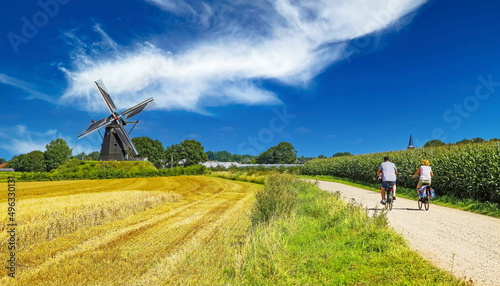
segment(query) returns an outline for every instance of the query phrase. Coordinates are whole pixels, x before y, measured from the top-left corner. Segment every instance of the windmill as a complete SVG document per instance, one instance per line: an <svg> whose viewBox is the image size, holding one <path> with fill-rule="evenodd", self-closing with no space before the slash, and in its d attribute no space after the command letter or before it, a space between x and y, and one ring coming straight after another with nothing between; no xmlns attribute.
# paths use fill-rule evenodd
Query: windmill
<svg viewBox="0 0 500 286"><path fill-rule="evenodd" d="M121 161L129 159L129 156L134 157L138 155L138 152L129 136L129 134L138 122L128 122L125 120L129 119L143 111L151 108L156 105L153 98L150 98L130 108L119 114L115 105L101 79L94 83L95 84L101 95L107 107L111 114L110 116L95 122L92 119L92 124L85 130L78 132L77 138L80 139L98 130L103 127L106 127L99 159L104 161L111 160ZM128 134L124 127L128 123L135 123Z"/></svg>

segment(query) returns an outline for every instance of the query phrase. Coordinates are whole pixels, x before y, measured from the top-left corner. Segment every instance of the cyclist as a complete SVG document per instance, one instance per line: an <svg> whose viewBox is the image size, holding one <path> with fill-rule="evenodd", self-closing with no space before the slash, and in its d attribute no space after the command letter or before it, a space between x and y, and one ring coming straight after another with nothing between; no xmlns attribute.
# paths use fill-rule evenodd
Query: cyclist
<svg viewBox="0 0 500 286"><path fill-rule="evenodd" d="M385 190L390 187L394 185L394 183L396 180L397 173L397 169L394 163L390 162L390 160L389 156L385 156L384 158L384 162L380 165L377 172L377 176L382 179L381 190L381 195L382 199L380 203L385 205Z"/></svg>
<svg viewBox="0 0 500 286"><path fill-rule="evenodd" d="M420 200L420 189L423 185L427 185L430 186L431 184L431 179L434 175L430 166L430 164L429 160L425 159L424 159L421 166L419 168L413 176L414 179L420 172L420 174L419 181L416 188Z"/></svg>

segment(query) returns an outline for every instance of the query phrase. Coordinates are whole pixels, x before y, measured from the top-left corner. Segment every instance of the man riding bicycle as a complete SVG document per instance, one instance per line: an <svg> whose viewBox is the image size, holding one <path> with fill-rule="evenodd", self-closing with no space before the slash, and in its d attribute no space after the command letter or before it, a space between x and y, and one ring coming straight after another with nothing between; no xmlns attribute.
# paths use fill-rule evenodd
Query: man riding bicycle
<svg viewBox="0 0 500 286"><path fill-rule="evenodd" d="M393 186L395 181L396 181L397 169L394 163L390 162L390 158L387 156L384 157L384 162L380 165L377 172L377 176L382 178L381 191L381 195L382 199L380 203L385 205L385 190Z"/></svg>

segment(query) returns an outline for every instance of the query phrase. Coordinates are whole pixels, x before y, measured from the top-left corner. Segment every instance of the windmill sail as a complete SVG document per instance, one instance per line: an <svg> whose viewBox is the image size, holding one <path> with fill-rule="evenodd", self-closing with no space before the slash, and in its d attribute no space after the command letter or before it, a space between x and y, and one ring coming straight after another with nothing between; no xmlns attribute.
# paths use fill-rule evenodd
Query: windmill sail
<svg viewBox="0 0 500 286"><path fill-rule="evenodd" d="M108 93L106 88L102 80L99 80L95 82L95 83L107 107L111 114L113 114L115 113L117 109L109 94Z"/></svg>
<svg viewBox="0 0 500 286"><path fill-rule="evenodd" d="M149 98L143 102L138 104L135 106L121 113L122 116L125 120L131 118L136 115L145 110L147 110L155 106L156 106L156 104L153 98Z"/></svg>
<svg viewBox="0 0 500 286"><path fill-rule="evenodd" d="M104 118L90 125L87 129L82 132L79 132L77 136L78 140L79 139L88 135L107 125L112 122L113 118L111 118L107 117L109 118Z"/></svg>
<svg viewBox="0 0 500 286"><path fill-rule="evenodd" d="M120 128L116 129L117 134L122 142L124 146L126 149L125 151L129 151L133 152L133 155L138 155L139 153L135 147L132 141L121 122L117 121L119 127Z"/></svg>

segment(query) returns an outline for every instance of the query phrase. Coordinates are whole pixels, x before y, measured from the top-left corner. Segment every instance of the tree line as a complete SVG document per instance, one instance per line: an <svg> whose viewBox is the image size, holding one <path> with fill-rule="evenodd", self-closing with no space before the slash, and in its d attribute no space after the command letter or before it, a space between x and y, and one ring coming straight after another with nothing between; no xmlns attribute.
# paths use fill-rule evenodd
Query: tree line
<svg viewBox="0 0 500 286"><path fill-rule="evenodd" d="M500 139L494 138L493 138L489 140L485 140L482 138L478 137L476 138L468 139L464 139L456 142L454 143L448 143L448 144L438 139L431 140L425 143L423 147L424 148L428 148L444 146L449 145L458 145L475 143L494 142L500 142Z"/></svg>
<svg viewBox="0 0 500 286"><path fill-rule="evenodd" d="M204 152L204 148L200 142L192 139L183 141L165 148L161 142L144 136L131 139L139 153L138 158L147 158L157 169L182 166L185 167L205 162L209 160L224 162L236 162L253 164L301 164L316 157L303 157L297 158L297 152L292 144L288 142L283 142L271 147L257 156L232 154L227 151L210 151ZM100 153L97 150L87 154L83 152L72 157L72 150L64 139L59 138L48 143L44 152L37 150L28 153L15 156L8 162L7 167L22 172L47 172L57 168L66 162L71 159L84 160L99 160ZM348 152L337 152L332 157L353 155ZM0 158L0 163L5 162L5 159ZM323 155L319 155L318 158L327 158Z"/></svg>
<svg viewBox="0 0 500 286"><path fill-rule="evenodd" d="M59 138L50 142L50 143L45 146L46 150L43 152L38 150L32 151L28 153L15 156L8 162L6 167L15 169L16 171L25 172L46 172L58 168L62 164L69 160L72 154L72 149L70 148L65 140Z"/></svg>

